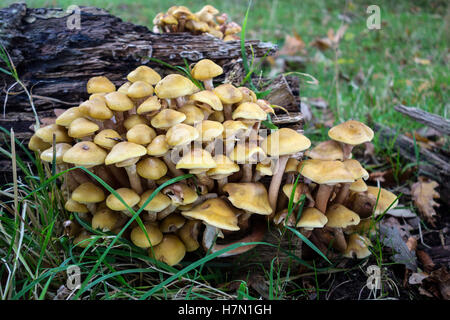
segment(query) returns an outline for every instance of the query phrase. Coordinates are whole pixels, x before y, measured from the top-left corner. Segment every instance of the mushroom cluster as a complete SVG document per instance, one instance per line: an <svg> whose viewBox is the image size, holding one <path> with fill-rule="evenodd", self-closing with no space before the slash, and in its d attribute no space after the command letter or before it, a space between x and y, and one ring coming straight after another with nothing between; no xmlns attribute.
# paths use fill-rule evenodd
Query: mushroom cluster
<svg viewBox="0 0 450 320"><path fill-rule="evenodd" d="M117 88L108 78L101 76L92 77L87 83L88 100L75 107L70 108L56 118L55 123L38 129L29 141L29 148L38 153L42 162L56 162L58 171L81 165L99 177L116 191L111 193L83 170L71 170L64 175L63 189L67 191L66 211L76 213L94 229L118 233L132 216L118 196L133 210L142 209L140 216L146 230L133 221L123 235L140 248L148 249L149 255L170 265L178 264L188 252L194 251L202 246L205 251L215 252L237 242L261 241L265 233L268 219L279 225L287 224L298 228L318 244L333 237L337 250L350 257L355 251L358 257L366 256L360 251L367 248L364 238L351 235L365 228L364 222L374 213L382 213L393 195L382 189L376 210L374 206L379 190L365 185L368 174L357 161L351 158L352 146L372 139L373 131L358 121L349 121L332 128L329 133L331 139L306 152L308 160L299 160L312 143L302 134L289 128L265 131L263 124L273 110L268 102L258 98L252 90L227 83L214 86L212 79L223 73L222 68L210 60L205 59L196 63L190 71L195 82L179 74L169 74L163 78L149 66L139 66L126 76L127 81ZM65 221L66 234L72 237L78 246L87 246L91 235L75 221ZM287 201L293 194L294 206L305 195L305 208L298 218L295 213L288 216ZM239 254L255 247L249 244L226 252L221 257ZM188 174L189 178L159 187L173 178ZM302 177L295 186L294 181L299 172ZM324 230L313 237L313 229ZM271 181L264 185L262 179Z"/></svg>
<svg viewBox="0 0 450 320"><path fill-rule="evenodd" d="M233 41L241 39L237 34L241 32L241 28L236 22L228 21L228 15L225 13L220 14L219 10L210 5L205 5L202 9L195 13L192 13L186 6L173 6L168 9L166 13L158 13L153 20L154 27L152 32L160 33L189 32L196 35L207 34L216 37L225 41Z"/></svg>

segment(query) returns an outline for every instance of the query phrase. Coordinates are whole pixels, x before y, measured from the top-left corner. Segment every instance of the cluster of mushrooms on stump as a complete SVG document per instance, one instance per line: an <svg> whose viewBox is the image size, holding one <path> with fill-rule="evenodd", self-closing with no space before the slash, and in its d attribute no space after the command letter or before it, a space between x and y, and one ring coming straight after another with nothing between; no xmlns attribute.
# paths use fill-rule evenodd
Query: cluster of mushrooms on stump
<svg viewBox="0 0 450 320"><path fill-rule="evenodd" d="M328 130L331 140L320 143L312 149L310 140L302 134L287 127L268 131L262 128L273 108L266 100L258 99L252 90L227 83L214 86L213 79L223 73L222 67L204 58L193 66L190 79L179 74L169 74L163 78L150 67L143 65L128 73L126 82L118 88L104 76L94 76L86 83L89 100L67 110L56 118L55 123L35 130L28 147L39 154L42 161L51 163L55 159L59 171L75 166L83 166L105 181L133 209L141 208L158 186L173 178L190 173L192 177L167 185L146 205L140 215L149 238L135 220L123 234L137 246L148 250L150 256L171 265L177 265L187 253L203 247L205 251L214 252L237 242L261 241L266 231L267 219L280 228L286 225L296 228L324 252L329 245L345 256L363 258L369 255L370 235L368 229L372 216L383 213L397 198L387 190L368 186L364 182L369 173L352 156L352 147L373 139L373 131L363 123L351 119ZM94 229L117 234L132 215L119 199L81 169L64 173L62 187L67 196L65 210L76 213ZM66 232L78 247L87 247L91 235L74 220L65 221ZM252 249L255 245L246 245L227 252L220 257L236 255ZM288 200L293 195L294 210L289 215ZM268 187L259 180L272 176ZM296 206L300 206L303 198L303 209L298 217ZM297 159L304 153L309 159Z"/></svg>
<svg viewBox="0 0 450 320"><path fill-rule="evenodd" d="M186 6L173 6L168 9L166 13L158 13L153 20L154 27L153 32L158 33L189 32L196 35L204 34L228 41L235 41L241 39L237 34L241 32L242 28L234 21L229 21L228 15L225 13L220 14L219 10L210 5L205 5L202 9L195 13L192 13Z"/></svg>

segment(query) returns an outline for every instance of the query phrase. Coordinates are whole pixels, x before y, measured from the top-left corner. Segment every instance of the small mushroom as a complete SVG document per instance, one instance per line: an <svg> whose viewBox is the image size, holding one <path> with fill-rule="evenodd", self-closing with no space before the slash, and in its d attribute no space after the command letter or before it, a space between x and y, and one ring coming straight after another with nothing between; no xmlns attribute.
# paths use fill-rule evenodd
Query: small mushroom
<svg viewBox="0 0 450 320"><path fill-rule="evenodd" d="M198 80L203 81L204 85L205 85L205 89L213 91L214 87L212 79L223 74L223 68L218 65L209 59L202 59L196 63L192 70L192 75L194 79Z"/></svg>
<svg viewBox="0 0 450 320"><path fill-rule="evenodd" d="M331 128L328 133L329 137L334 140L340 142L342 147L344 160L350 158L352 149L356 145L371 141L373 138L374 134L373 130L366 125L358 121L353 120L349 120L345 122Z"/></svg>
<svg viewBox="0 0 450 320"><path fill-rule="evenodd" d="M185 257L186 249L183 243L176 235L172 234L167 234L163 236L162 241L157 245L149 249L149 256L155 259L163 262L170 266L176 265Z"/></svg>

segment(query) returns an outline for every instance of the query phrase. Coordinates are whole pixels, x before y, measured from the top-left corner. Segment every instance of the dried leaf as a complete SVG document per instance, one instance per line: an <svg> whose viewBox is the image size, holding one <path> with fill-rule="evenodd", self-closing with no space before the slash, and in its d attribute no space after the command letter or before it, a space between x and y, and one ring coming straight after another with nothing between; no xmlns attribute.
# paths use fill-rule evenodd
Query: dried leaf
<svg viewBox="0 0 450 320"><path fill-rule="evenodd" d="M415 272L417 269L417 260L414 251L410 251L400 235L400 230L394 226L390 227L382 223L379 228L381 236L382 243L386 246L392 248L394 252L392 259L397 263L404 264L406 268Z"/></svg>
<svg viewBox="0 0 450 320"><path fill-rule="evenodd" d="M284 44L283 46L277 55L287 55L289 56L302 55L306 54L305 49L305 44L300 35L296 34L293 35L295 36L286 35Z"/></svg>
<svg viewBox="0 0 450 320"><path fill-rule="evenodd" d="M419 272L421 273L412 273L408 280L408 283L412 285L419 284L421 284L423 280L427 278L429 275L423 272Z"/></svg>
<svg viewBox="0 0 450 320"><path fill-rule="evenodd" d="M434 208L441 206L433 200L441 197L438 192L433 190L440 185L435 181L434 181L420 175L417 182L412 185L411 190L412 198L416 207L417 207L424 219L434 227L436 222L435 217L437 214Z"/></svg>
<svg viewBox="0 0 450 320"><path fill-rule="evenodd" d="M429 277L423 279L421 287L419 288L419 292L424 295L441 299L450 300L450 274L445 266L439 269L432 272Z"/></svg>
<svg viewBox="0 0 450 320"><path fill-rule="evenodd" d="M430 272L435 266L435 264L431 258L426 252L422 250L418 250L416 254L419 260L422 264L425 271Z"/></svg>

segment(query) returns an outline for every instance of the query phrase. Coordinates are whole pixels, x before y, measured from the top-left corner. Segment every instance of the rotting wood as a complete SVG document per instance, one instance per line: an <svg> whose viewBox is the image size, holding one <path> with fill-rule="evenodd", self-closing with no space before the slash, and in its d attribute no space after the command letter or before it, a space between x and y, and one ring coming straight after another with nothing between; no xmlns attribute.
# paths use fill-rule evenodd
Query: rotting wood
<svg viewBox="0 0 450 320"><path fill-rule="evenodd" d="M398 105L393 108L399 112L406 115L411 118L436 130L437 131L442 133L446 135L450 135L450 120L444 118L435 114L430 113L420 109L413 107L409 107L402 105Z"/></svg>

